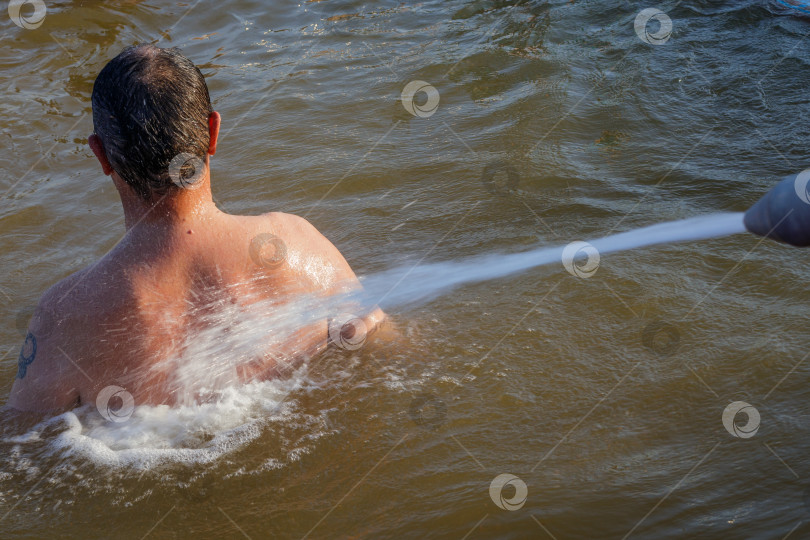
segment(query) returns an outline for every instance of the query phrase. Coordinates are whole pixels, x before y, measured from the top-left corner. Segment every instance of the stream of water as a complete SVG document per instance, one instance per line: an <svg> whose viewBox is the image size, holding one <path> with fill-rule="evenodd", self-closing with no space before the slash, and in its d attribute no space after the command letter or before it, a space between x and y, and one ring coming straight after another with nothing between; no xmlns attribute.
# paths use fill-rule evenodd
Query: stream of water
<svg viewBox="0 0 810 540"><path fill-rule="evenodd" d="M584 278L591 277L597 271L602 255L656 245L702 240L746 232L743 222L744 213L720 213L653 225L588 241L576 241L563 246L541 247L521 253L484 255L459 261L448 261L397 268L363 278L364 293L357 297L366 305L379 305L385 309L395 308L432 298L440 293L465 284L503 277L526 271L541 266L556 263L573 275Z"/></svg>

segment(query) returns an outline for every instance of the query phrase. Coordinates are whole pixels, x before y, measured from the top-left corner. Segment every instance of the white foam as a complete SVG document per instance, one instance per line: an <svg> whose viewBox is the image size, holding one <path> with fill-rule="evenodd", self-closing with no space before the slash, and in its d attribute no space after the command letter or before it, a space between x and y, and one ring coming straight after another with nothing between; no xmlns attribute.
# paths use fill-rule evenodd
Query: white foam
<svg viewBox="0 0 810 540"><path fill-rule="evenodd" d="M201 464L210 463L225 455L241 448L259 437L268 422L282 420L291 415L296 404L287 400L289 393L299 388L305 380L305 370L301 369L290 379L257 382L226 388L220 391L217 399L206 403L175 406L137 406L130 418L122 422L106 421L93 406L85 406L44 421L22 435L8 440L23 446L43 440L48 440L48 450L55 455L66 457L77 456L106 466L146 469L168 463ZM59 431L57 436L49 438L41 435L47 430Z"/></svg>

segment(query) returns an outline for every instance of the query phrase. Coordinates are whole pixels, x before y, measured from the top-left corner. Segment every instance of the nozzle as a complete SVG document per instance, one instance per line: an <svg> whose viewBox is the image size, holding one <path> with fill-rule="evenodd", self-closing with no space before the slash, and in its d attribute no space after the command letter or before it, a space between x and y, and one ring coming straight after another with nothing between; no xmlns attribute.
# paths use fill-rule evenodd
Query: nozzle
<svg viewBox="0 0 810 540"><path fill-rule="evenodd" d="M810 246L810 194L808 190L810 179L810 168L798 174L786 177L766 194L745 213L744 220L744 225L749 232L795 246L800 247Z"/></svg>

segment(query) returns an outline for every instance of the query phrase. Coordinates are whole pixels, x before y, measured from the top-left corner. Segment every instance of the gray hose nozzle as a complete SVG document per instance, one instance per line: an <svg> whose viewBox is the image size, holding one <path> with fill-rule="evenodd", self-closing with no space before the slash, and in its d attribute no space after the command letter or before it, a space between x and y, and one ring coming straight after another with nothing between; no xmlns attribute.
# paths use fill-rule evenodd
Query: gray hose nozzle
<svg viewBox="0 0 810 540"><path fill-rule="evenodd" d="M749 232L795 246L800 247L810 246L810 194L808 190L810 179L810 169L798 174L786 177L768 192L744 214L744 225Z"/></svg>

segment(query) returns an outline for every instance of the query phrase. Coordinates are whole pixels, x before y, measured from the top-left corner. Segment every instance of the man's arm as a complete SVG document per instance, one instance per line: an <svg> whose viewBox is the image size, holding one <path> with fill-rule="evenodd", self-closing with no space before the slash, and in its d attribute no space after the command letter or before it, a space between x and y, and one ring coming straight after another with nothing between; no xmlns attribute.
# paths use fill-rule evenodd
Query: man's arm
<svg viewBox="0 0 810 540"><path fill-rule="evenodd" d="M40 317L34 317L29 325L27 334L18 356L14 383L9 398L8 405L21 411L62 412L78 404L80 391L72 384L74 376L65 364L69 361L56 343L55 328L46 328L45 325L50 325L54 322ZM44 313L47 308L42 300L37 308L37 313Z"/></svg>

